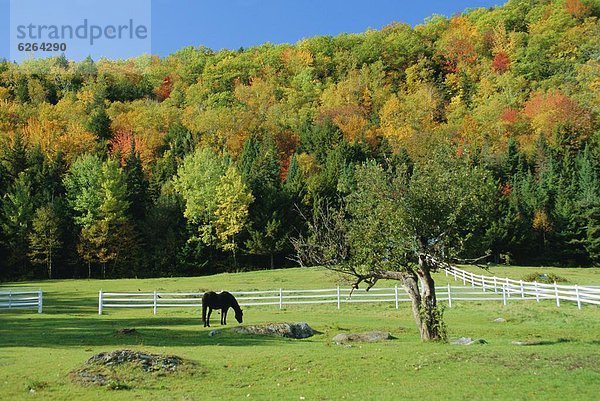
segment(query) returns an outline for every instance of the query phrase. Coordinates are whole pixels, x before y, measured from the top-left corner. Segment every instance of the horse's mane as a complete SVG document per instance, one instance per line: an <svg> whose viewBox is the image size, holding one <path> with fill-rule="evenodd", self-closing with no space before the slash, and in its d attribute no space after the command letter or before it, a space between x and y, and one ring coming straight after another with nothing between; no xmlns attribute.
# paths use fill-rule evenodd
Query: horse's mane
<svg viewBox="0 0 600 401"><path fill-rule="evenodd" d="M223 295L226 295L229 299L231 303L231 306L236 310L240 310L241 308L239 305L238 301L236 299L232 294L228 292L224 292Z"/></svg>

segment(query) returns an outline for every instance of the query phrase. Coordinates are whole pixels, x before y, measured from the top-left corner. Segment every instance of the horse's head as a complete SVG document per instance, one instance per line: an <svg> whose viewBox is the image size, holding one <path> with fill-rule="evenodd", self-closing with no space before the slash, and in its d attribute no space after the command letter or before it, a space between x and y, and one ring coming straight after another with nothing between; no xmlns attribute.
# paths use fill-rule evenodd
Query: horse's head
<svg viewBox="0 0 600 401"><path fill-rule="evenodd" d="M235 312L235 319L239 322L237 323L242 323L243 321L243 311L244 310L240 309L236 311Z"/></svg>

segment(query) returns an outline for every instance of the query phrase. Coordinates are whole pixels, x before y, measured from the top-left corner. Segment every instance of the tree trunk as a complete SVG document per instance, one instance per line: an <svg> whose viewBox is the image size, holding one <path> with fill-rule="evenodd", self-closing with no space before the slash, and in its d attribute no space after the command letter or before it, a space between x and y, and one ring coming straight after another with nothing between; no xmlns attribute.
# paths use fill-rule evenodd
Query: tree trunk
<svg viewBox="0 0 600 401"><path fill-rule="evenodd" d="M48 273L49 279L52 279L52 250L49 250L48 263Z"/></svg>
<svg viewBox="0 0 600 401"><path fill-rule="evenodd" d="M270 268L271 270L274 269L274 257L273 253L270 253Z"/></svg>
<svg viewBox="0 0 600 401"><path fill-rule="evenodd" d="M236 250L235 236L233 236L232 239L232 252L233 256L234 268L238 269L237 268Z"/></svg>
<svg viewBox="0 0 600 401"><path fill-rule="evenodd" d="M445 335L441 318L440 312L437 307L437 301L435 291L435 284L431 274L430 267L425 254L419 254L419 261L418 275L421 286L421 302L420 306L421 320L421 338L424 340L440 340L445 338Z"/></svg>
<svg viewBox="0 0 600 401"><path fill-rule="evenodd" d="M403 285L411 299L413 315L423 341L440 340L446 339L441 315L437 307L434 281L430 273L430 267L427 262L426 255L422 255L419 262L419 268L416 272L410 269L401 272L389 271L379 271L372 275L378 279L385 279L398 280L402 281ZM423 288L419 291L419 282Z"/></svg>
<svg viewBox="0 0 600 401"><path fill-rule="evenodd" d="M426 332L423 331L423 320L421 312L421 296L419 290L417 277L415 273L411 272L404 275L402 281L404 287L408 294L411 299L412 310L415 321L420 333L421 339L424 341L429 339Z"/></svg>
<svg viewBox="0 0 600 401"><path fill-rule="evenodd" d="M88 259L88 279L91 279L91 263Z"/></svg>

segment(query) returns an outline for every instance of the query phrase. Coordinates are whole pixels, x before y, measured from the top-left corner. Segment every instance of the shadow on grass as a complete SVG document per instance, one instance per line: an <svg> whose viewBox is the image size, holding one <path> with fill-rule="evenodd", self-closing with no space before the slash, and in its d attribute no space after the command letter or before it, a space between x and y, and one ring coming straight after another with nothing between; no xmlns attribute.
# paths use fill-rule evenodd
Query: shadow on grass
<svg viewBox="0 0 600 401"><path fill-rule="evenodd" d="M166 346L170 347L214 345L231 346L251 346L271 344L288 340L275 337L238 335L230 332L227 328L235 325L203 328L197 319L170 318L166 317L141 318L117 318L95 317L59 318L43 316L28 317L20 313L8 315L0 315L0 347L28 347L63 348L67 346L114 346L118 347L137 346ZM118 334L118 331L125 328L135 328L135 333L130 335ZM216 329L221 331L217 336L209 337L209 332Z"/></svg>

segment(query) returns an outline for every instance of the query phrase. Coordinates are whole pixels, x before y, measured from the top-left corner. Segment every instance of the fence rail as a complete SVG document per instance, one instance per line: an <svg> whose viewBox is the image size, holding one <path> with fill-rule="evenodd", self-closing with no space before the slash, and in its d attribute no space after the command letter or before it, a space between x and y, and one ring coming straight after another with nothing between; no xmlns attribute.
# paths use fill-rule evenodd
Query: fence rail
<svg viewBox="0 0 600 401"><path fill-rule="evenodd" d="M596 286L560 285L556 283L548 284L503 278L492 276L478 275L452 266L444 270L446 275L454 277L455 281L462 281L464 285L470 284L472 288L480 288L484 292L488 291L496 293L502 292L504 305L510 299L520 298L523 299L535 299L538 301L542 299L553 299L559 308L561 301L571 301L576 302L579 309L581 309L582 304L600 305L600 287Z"/></svg>
<svg viewBox="0 0 600 401"><path fill-rule="evenodd" d="M566 286L524 282L507 279L497 280L497 286L490 286L488 278L480 276L471 277L471 273L458 269L452 274L473 285L453 286L449 285L435 287L438 301L446 301L450 308L455 301L501 301L505 306L510 301L534 300L538 302L545 300L554 300L559 307L562 300L575 302L580 309L583 303L600 305L600 288L583 286ZM397 286L385 288L372 288L368 293L364 290L355 290L350 297L350 289L340 287L325 289L303 290L279 290L233 292L241 306L277 306L281 309L287 305L318 304L335 304L339 310L343 304L362 303L394 303L397 309L401 302L409 302L410 298L403 288ZM105 308L152 308L155 315L159 308L181 307L192 307L199 308L203 305L201 300L203 293L151 292L104 292L100 290L97 313L102 314ZM482 284L475 284L480 278Z"/></svg>
<svg viewBox="0 0 600 401"><path fill-rule="evenodd" d="M7 289L2 289L0 292L0 309L36 308L38 313L42 313L43 305L43 293L41 289L37 290Z"/></svg>

